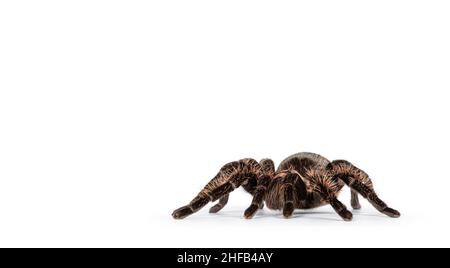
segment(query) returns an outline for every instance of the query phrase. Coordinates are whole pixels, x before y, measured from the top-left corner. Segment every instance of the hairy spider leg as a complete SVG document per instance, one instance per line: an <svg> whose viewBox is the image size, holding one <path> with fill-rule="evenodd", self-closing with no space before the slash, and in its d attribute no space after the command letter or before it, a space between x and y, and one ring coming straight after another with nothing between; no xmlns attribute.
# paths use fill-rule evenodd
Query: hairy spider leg
<svg viewBox="0 0 450 268"><path fill-rule="evenodd" d="M281 188L283 200L283 208L282 212L284 217L287 218L291 217L295 208L296 201L301 200L306 200L306 187L300 176L296 171L291 170L282 173L281 178L282 185Z"/></svg>
<svg viewBox="0 0 450 268"><path fill-rule="evenodd" d="M267 186L268 186L270 181L270 177L267 175L263 175L258 181L258 183L254 193L251 205L245 210L244 215L245 218L248 219L252 218L258 209L258 208L262 209L263 205L264 198L267 190Z"/></svg>
<svg viewBox="0 0 450 268"><path fill-rule="evenodd" d="M391 208L384 202L379 198L375 192L372 181L366 173L353 165L349 162L345 160L335 160L330 164L333 171L335 177L341 180L353 190L358 193L365 198L380 212L390 217L396 218L400 217L400 213L396 210Z"/></svg>
<svg viewBox="0 0 450 268"><path fill-rule="evenodd" d="M315 192L319 194L323 200L332 206L335 211L343 220L347 221L351 221L353 217L352 212L348 211L346 207L342 202L337 199L337 195L342 187L339 183L339 181L333 178L327 171L323 170L307 170L306 175L309 179L311 185L311 189Z"/></svg>
<svg viewBox="0 0 450 268"><path fill-rule="evenodd" d="M209 213L216 213L220 211L228 202L229 196L229 194L226 195L220 198L218 203L212 207L210 208Z"/></svg>
<svg viewBox="0 0 450 268"><path fill-rule="evenodd" d="M249 180L260 178L263 174L261 167L257 161L253 159L248 158L229 163L222 167L218 174L211 180L189 204L178 209L173 212L172 215L175 219L179 219L184 218L196 212L210 202L222 198Z"/></svg>
<svg viewBox="0 0 450 268"><path fill-rule="evenodd" d="M359 201L358 194L355 190L351 189L351 205L353 209L357 210L361 209L361 206Z"/></svg>

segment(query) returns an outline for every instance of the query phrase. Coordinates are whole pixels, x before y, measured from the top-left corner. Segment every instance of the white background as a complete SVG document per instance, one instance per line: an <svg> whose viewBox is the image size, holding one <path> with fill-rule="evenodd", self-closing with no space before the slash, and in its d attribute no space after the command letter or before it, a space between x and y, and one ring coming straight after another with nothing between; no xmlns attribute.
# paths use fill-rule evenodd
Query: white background
<svg viewBox="0 0 450 268"><path fill-rule="evenodd" d="M450 184L448 161L450 66L450 3L446 1L90 1L0 1L0 247L273 247L450 246L449 188ZM355 213L353 222L343 222L329 206L311 211L298 211L290 220L266 209L251 220L242 219L243 212L252 198L239 190L231 194L229 205L216 215L209 215L207 209L177 222L170 215L174 209L189 202L224 163L246 157L271 157L277 163L289 155L301 151L313 151L332 159L345 158L369 173L381 198L402 213L402 218L392 219L378 213L364 199L363 210ZM349 206L349 193L345 190L340 199Z"/></svg>

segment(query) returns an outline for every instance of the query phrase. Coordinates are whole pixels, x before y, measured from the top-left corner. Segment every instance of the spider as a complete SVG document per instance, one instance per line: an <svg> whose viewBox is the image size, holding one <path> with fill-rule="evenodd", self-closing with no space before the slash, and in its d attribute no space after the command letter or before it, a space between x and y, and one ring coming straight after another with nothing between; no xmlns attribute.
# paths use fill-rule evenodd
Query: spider
<svg viewBox="0 0 450 268"><path fill-rule="evenodd" d="M244 217L248 219L252 218L258 210L263 208L264 201L268 209L281 210L285 218L289 218L293 213L294 209L310 209L330 204L339 216L346 221L352 220L352 214L337 197L344 184L351 188L351 205L353 209L361 209L358 194L365 198L380 212L390 217L396 218L400 216L399 212L387 206L376 194L371 180L366 173L346 160L336 160L331 162L322 156L314 153L297 153L283 160L276 171L273 160L263 159L258 163L255 159L248 158L226 164L222 167L218 173L200 192L188 205L176 209L171 215L176 219L182 219L198 211L211 201L219 200L217 204L210 208L209 213L217 213L227 204L230 192L241 186L253 196L252 204L244 211Z"/></svg>

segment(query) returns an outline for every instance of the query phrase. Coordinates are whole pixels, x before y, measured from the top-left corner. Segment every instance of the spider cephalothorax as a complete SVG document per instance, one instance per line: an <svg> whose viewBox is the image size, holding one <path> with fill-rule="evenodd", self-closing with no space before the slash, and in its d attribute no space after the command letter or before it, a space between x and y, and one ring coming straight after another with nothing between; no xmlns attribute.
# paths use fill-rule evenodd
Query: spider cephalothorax
<svg viewBox="0 0 450 268"><path fill-rule="evenodd" d="M245 218L252 218L258 209L263 207L264 201L269 209L282 210L285 217L290 217L295 209L308 209L330 204L333 208L344 220L348 221L352 219L352 214L337 198L342 188L346 185L351 188L351 204L354 210L360 208L358 194L367 199L378 211L391 217L399 217L400 213L386 205L375 193L372 182L367 174L346 160L336 160L331 162L318 154L308 153L299 153L289 157L282 161L276 171L273 161L269 159L264 159L259 162L249 158L229 163L222 167L219 172L200 192L189 204L174 211L171 215L177 219L183 218L199 210L209 202L219 200L217 204L210 209L210 213L215 213L222 209L228 201L229 193L240 186L253 196L252 204L244 211Z"/></svg>

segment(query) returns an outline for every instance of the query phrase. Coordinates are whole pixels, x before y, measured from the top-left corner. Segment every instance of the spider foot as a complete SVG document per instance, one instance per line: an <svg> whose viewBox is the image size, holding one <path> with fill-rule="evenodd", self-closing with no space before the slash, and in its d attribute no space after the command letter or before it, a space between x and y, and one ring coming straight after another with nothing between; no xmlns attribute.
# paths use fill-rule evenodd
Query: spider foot
<svg viewBox="0 0 450 268"><path fill-rule="evenodd" d="M397 210L387 207L382 211L380 211L384 214L388 216L393 218L397 218L400 217L401 214Z"/></svg>
<svg viewBox="0 0 450 268"><path fill-rule="evenodd" d="M172 213L172 217L175 219L182 219L193 213L193 212L191 208L187 206L184 206L176 210Z"/></svg>
<svg viewBox="0 0 450 268"><path fill-rule="evenodd" d="M339 216L345 221L351 221L353 217L353 215L350 211L346 210L343 210L338 212Z"/></svg>
<svg viewBox="0 0 450 268"><path fill-rule="evenodd" d="M214 206L210 208L209 213L216 213L220 211L223 207L221 204L218 204L214 205Z"/></svg>
<svg viewBox="0 0 450 268"><path fill-rule="evenodd" d="M351 221L353 217L353 215L350 211L346 211L342 213L341 217L342 217L344 221Z"/></svg>
<svg viewBox="0 0 450 268"><path fill-rule="evenodd" d="M294 206L292 202L288 202L290 203L286 203L283 208L283 216L286 218L290 218L292 215L294 210Z"/></svg>
<svg viewBox="0 0 450 268"><path fill-rule="evenodd" d="M251 219L254 215L258 209L258 205L252 204L251 203L250 207L247 208L244 213L244 217L247 219Z"/></svg>

